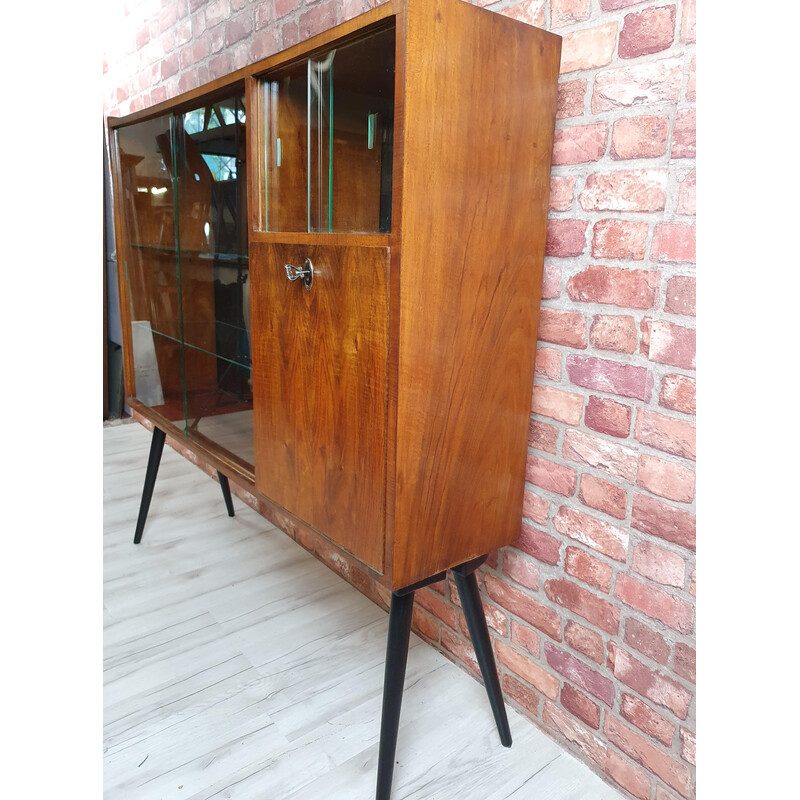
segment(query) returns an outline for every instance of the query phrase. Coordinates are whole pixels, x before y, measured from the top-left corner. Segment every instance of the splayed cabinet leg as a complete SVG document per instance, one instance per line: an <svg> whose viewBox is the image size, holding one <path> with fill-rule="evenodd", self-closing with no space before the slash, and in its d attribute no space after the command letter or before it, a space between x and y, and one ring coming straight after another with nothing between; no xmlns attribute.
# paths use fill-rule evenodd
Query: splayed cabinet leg
<svg viewBox="0 0 800 800"><path fill-rule="evenodd" d="M147 517L160 462L166 436L165 432L154 426L149 455L145 480L134 538L134 544L140 543Z"/></svg>
<svg viewBox="0 0 800 800"><path fill-rule="evenodd" d="M228 478L220 472L217 472L224 500L227 510L228 516L233 517L234 515L234 511L229 482Z"/></svg>

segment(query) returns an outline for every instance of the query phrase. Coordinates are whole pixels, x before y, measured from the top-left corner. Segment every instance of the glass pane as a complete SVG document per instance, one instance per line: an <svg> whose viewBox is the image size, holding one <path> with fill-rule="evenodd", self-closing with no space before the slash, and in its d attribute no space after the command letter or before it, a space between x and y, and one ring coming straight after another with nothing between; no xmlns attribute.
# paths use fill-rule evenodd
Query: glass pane
<svg viewBox="0 0 800 800"><path fill-rule="evenodd" d="M173 153L170 116L166 116L119 129L117 135L122 197L121 204L128 245L121 254L127 283L130 311L136 399L158 410L172 420L182 420L184 416L182 373L181 323L178 267L175 249L175 196L173 176Z"/></svg>
<svg viewBox="0 0 800 800"><path fill-rule="evenodd" d="M308 137L309 108L308 99L308 67L305 61L275 73L263 82L264 133L265 229L277 231L306 231L308 227Z"/></svg>

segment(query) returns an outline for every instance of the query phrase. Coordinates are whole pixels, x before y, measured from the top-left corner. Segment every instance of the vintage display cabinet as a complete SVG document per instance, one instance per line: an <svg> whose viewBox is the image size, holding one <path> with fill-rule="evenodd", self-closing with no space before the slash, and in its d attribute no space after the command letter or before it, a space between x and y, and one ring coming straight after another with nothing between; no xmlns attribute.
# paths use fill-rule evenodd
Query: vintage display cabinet
<svg viewBox="0 0 800 800"><path fill-rule="evenodd" d="M474 572L489 551L515 541L520 529L561 38L458 0L391 0L370 12L213 83L126 118L109 118L128 404L155 426L135 542L141 539L166 433L180 439L215 466L229 507L229 479L255 493L266 516L325 538L353 556L392 592L377 797L389 797L414 591L453 570L503 743L510 737Z"/></svg>

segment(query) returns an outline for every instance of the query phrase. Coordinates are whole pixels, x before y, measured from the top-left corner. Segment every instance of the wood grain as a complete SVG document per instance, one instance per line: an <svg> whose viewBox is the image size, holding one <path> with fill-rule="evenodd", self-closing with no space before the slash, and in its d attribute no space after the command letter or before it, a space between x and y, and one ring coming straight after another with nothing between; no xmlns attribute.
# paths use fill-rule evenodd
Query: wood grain
<svg viewBox="0 0 800 800"><path fill-rule="evenodd" d="M253 332L253 370L255 406L256 486L258 491L328 537L379 572L383 570L386 415L388 248L318 247L252 244L250 249ZM287 280L284 263L300 266L308 256L316 271L311 289Z"/></svg>

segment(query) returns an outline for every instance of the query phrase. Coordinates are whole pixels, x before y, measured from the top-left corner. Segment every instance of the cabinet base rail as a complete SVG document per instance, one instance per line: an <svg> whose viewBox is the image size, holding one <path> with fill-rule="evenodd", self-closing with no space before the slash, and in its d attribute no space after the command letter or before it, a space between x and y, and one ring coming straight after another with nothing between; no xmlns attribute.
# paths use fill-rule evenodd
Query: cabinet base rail
<svg viewBox="0 0 800 800"><path fill-rule="evenodd" d="M415 591L444 579L447 572L440 572L422 581L392 592L390 604L377 775L376 800L390 800L410 637L414 597ZM475 571L487 559L485 555L451 568L481 673L502 745L510 748L512 739ZM154 426L143 490L133 544L140 544L148 513L166 437L165 432ZM217 472L228 515L234 517L234 512L228 477Z"/></svg>

